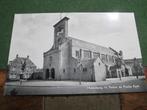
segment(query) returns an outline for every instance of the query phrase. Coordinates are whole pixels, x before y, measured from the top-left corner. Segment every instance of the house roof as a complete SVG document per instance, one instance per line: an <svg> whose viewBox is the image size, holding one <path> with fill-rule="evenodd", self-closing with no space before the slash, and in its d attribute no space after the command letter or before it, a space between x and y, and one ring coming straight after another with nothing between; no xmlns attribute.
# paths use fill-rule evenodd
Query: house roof
<svg viewBox="0 0 147 110"><path fill-rule="evenodd" d="M17 65L15 64L20 65L22 65L25 61L26 63L26 65L36 66L35 67L37 66L28 58L22 57L18 57L14 59L15 60L10 61L10 65Z"/></svg>

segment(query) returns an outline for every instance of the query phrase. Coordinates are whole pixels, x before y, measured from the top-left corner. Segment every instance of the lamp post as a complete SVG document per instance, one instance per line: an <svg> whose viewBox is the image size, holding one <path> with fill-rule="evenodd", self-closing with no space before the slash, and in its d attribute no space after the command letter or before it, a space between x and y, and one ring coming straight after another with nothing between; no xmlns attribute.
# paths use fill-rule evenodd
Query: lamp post
<svg viewBox="0 0 147 110"><path fill-rule="evenodd" d="M81 80L83 68L83 66L80 59L78 61L77 67L79 71L80 76L79 74L80 77L79 80L80 86L81 84Z"/></svg>
<svg viewBox="0 0 147 110"><path fill-rule="evenodd" d="M22 80L23 74L21 70L20 77L20 86L22 84Z"/></svg>
<svg viewBox="0 0 147 110"><path fill-rule="evenodd" d="M80 70L80 86L81 84L81 80L83 68L83 65L81 63L79 68Z"/></svg>

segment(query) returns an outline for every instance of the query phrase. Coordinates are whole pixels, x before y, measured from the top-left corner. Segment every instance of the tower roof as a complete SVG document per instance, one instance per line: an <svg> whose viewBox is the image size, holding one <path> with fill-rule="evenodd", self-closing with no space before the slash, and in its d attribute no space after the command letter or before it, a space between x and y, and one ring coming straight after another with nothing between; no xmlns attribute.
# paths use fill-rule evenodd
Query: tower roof
<svg viewBox="0 0 147 110"><path fill-rule="evenodd" d="M63 18L53 26L55 27L62 22L65 21L69 20L69 18L67 17L65 17Z"/></svg>

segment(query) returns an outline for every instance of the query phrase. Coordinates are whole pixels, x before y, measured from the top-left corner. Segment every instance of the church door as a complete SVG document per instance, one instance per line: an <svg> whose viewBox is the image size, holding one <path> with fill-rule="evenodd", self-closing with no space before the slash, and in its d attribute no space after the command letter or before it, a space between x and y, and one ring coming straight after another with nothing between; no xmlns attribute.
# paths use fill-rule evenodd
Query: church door
<svg viewBox="0 0 147 110"><path fill-rule="evenodd" d="M50 78L49 77L49 73L50 75L49 70L50 69L46 69L46 79Z"/></svg>
<svg viewBox="0 0 147 110"><path fill-rule="evenodd" d="M54 79L55 77L55 69L53 67L51 70L51 78Z"/></svg>

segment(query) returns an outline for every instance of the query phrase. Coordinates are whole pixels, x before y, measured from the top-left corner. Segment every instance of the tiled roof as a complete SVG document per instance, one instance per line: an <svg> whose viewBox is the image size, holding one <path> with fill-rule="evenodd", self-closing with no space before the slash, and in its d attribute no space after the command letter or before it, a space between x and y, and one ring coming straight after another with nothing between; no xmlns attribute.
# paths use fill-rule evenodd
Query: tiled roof
<svg viewBox="0 0 147 110"><path fill-rule="evenodd" d="M10 65L16 65L14 64L21 65L26 61L26 65L29 65L36 66L29 58L19 57L17 58L16 58L13 60L12 60Z"/></svg>

